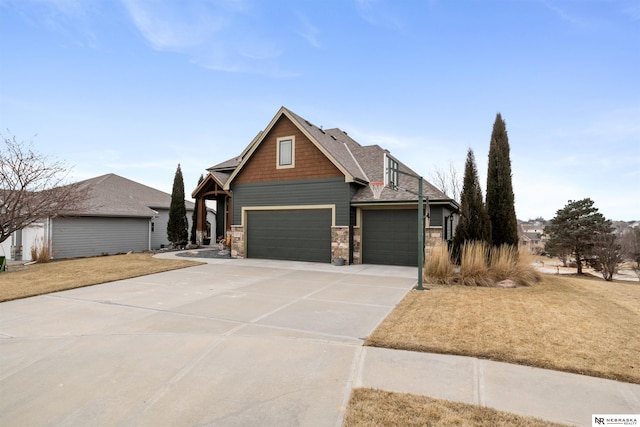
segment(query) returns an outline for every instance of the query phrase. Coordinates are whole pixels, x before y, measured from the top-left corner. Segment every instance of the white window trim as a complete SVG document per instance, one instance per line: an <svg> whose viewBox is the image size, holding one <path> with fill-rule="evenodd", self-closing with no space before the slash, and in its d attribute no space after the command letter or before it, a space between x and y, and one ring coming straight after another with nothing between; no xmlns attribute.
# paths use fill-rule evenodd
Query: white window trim
<svg viewBox="0 0 640 427"><path fill-rule="evenodd" d="M287 169L295 167L295 136L288 136L284 137L277 138L277 146L276 165L276 169ZM280 147L282 141L288 141L291 140L291 164L283 165L280 164Z"/></svg>

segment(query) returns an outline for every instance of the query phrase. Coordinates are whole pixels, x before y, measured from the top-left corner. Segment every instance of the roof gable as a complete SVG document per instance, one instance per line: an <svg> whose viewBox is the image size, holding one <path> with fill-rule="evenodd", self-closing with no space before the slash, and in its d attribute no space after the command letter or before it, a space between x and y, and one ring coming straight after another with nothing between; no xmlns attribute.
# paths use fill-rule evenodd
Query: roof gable
<svg viewBox="0 0 640 427"><path fill-rule="evenodd" d="M274 127L283 116L287 118L345 177L345 182L359 182L366 183L367 179L345 143L312 124L284 107L281 107L264 131L260 132L243 152L239 158L239 163L225 184L225 190L228 190L232 181L237 177L261 144L263 143Z"/></svg>
<svg viewBox="0 0 640 427"><path fill-rule="evenodd" d="M249 145L245 149L240 156L209 168L210 172L215 173L219 182L224 183L224 189L229 190L232 182L240 173L280 119L284 116L296 126L345 177L345 182L353 182L361 185L352 198L352 202L361 203L400 202L417 201L418 180L400 173L399 180L399 186L410 191L398 191L387 188L383 190L380 199L374 199L371 191L367 185L369 182L384 181L385 155L389 155L389 151L377 145L362 146L345 132L337 128L325 129L318 127L282 106L263 132L259 132ZM423 194L430 199L458 205L437 188L423 178ZM401 171L418 176L414 171L398 160L398 165Z"/></svg>

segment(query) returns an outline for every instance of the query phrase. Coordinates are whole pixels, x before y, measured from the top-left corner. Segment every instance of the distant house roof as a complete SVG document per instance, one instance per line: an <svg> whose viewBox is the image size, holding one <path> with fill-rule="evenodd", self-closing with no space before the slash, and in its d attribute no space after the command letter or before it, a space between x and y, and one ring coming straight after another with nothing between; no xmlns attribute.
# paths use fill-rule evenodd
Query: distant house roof
<svg viewBox="0 0 640 427"><path fill-rule="evenodd" d="M362 146L345 132L337 128L325 129L318 127L282 106L265 130L258 133L252 141L239 156L211 167L207 170L227 189L232 181L246 163L270 130L282 116L286 117L304 133L309 139L344 175L347 182L353 182L362 186L351 199L355 203L417 201L416 195L406 191L396 191L385 187L379 200L375 200L371 191L368 186L368 182L384 181L385 155L390 155L388 151L377 145ZM433 201L441 200L450 203L455 203L441 191L427 181L423 179L423 194ZM408 176L400 174L399 179L399 186L415 193L418 191L418 180ZM399 160L398 165L400 170L414 175L418 175Z"/></svg>
<svg viewBox="0 0 640 427"><path fill-rule="evenodd" d="M88 197L81 210L64 212L63 215L94 216L129 217L145 217L150 218L157 215L156 209L168 209L171 202L171 195L161 191L133 181L115 174L107 174L79 182L88 189ZM185 200L185 208L194 210L194 203Z"/></svg>

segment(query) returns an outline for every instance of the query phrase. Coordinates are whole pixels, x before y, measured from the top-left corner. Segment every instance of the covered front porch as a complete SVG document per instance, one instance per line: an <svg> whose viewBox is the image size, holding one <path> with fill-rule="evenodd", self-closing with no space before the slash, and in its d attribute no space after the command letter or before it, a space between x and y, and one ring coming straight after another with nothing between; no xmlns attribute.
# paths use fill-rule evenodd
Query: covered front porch
<svg viewBox="0 0 640 427"><path fill-rule="evenodd" d="M204 245L210 243L214 243L224 239L228 236L231 229L232 217L232 197L231 192L223 189L223 185L220 181L213 173L209 173L193 192L192 196L196 201L197 210L196 221L196 245ZM216 213L215 227L211 227L210 232L208 230L206 218L207 209L206 202L207 200L216 202Z"/></svg>

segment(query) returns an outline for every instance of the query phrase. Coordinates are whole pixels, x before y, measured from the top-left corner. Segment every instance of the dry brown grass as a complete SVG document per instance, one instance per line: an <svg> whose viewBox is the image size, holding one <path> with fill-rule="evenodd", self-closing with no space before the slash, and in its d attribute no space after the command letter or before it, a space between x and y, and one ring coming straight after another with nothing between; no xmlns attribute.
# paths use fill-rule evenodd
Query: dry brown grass
<svg viewBox="0 0 640 427"><path fill-rule="evenodd" d="M446 242L441 242L430 251L424 268L423 275L424 280L428 282L442 284L447 284L452 282L454 278L454 267L451 261L451 257Z"/></svg>
<svg viewBox="0 0 640 427"><path fill-rule="evenodd" d="M518 248L510 245L503 245L497 248L490 248L485 242L472 241L463 243L461 251L461 261L458 273L456 272L446 243L441 243L427 252L426 260L423 272L423 278L425 282L437 284L458 284L466 286L480 286L484 287L493 286L504 280L510 280L519 286L529 286L535 284L541 279L541 275L533 265L535 261L533 256L527 252L519 253Z"/></svg>
<svg viewBox="0 0 640 427"><path fill-rule="evenodd" d="M51 261L51 248L48 240L41 237L35 241L31 249L31 259L39 263L46 263Z"/></svg>
<svg viewBox="0 0 640 427"><path fill-rule="evenodd" d="M365 345L429 352L463 355L576 373L636 383L640 383L640 340L637 335L640 328L640 286L633 283L606 282L602 280L571 276L543 275L543 280L536 286L511 289L435 285L428 291L411 291L368 339Z"/></svg>
<svg viewBox="0 0 640 427"><path fill-rule="evenodd" d="M487 263L488 255L488 246L482 242L472 241L463 243L461 251L460 278L460 283L466 286L489 286L493 284L493 280L490 277Z"/></svg>
<svg viewBox="0 0 640 427"><path fill-rule="evenodd" d="M495 284L496 283L507 279L511 280L520 286L528 286L536 283L541 280L541 274L532 266L536 258L527 251L519 252L516 246L506 245L491 249L489 269L489 274Z"/></svg>
<svg viewBox="0 0 640 427"><path fill-rule="evenodd" d="M25 269L12 270L16 267L5 273L0 273L0 302L64 290L97 284L198 265L200 262L185 260L170 260L154 258L149 254L130 254L110 256L57 261L41 264L34 264Z"/></svg>
<svg viewBox="0 0 640 427"><path fill-rule="evenodd" d="M459 426L480 427L484 426L499 427L553 427L562 425L530 417L521 416L496 410L491 408L402 393L395 393L372 389L353 389L343 427L376 426Z"/></svg>

